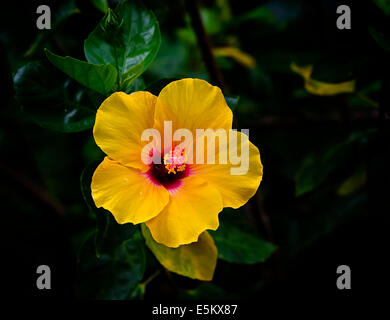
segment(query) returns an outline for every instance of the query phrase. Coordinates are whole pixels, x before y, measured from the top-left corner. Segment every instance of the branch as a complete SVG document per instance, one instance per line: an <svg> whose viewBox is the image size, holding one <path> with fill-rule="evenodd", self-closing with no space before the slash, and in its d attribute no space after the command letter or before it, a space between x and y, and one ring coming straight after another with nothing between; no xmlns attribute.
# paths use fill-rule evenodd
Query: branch
<svg viewBox="0 0 390 320"><path fill-rule="evenodd" d="M197 38L198 44L201 50L202 56L212 82L219 87L224 92L224 80L215 60L209 38L205 30L201 17L197 0L186 0L186 4L187 10L191 19L191 23Z"/></svg>

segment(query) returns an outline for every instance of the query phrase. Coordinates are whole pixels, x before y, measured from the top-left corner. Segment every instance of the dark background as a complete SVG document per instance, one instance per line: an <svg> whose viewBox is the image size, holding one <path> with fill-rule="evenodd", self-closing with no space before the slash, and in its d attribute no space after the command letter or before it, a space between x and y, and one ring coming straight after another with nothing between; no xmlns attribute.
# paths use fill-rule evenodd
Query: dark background
<svg viewBox="0 0 390 320"><path fill-rule="evenodd" d="M258 193L243 210L262 236L278 246L279 250L264 264L245 266L219 261L213 283L221 287L227 294L221 298L238 297L244 299L315 297L328 299L353 297L374 298L388 283L388 225L390 180L389 167L390 162L388 109L389 89L389 54L378 45L368 31L369 25L386 34L389 30L389 19L373 1L281 1L260 1L256 4L230 0L231 17L217 26L207 26L212 46L236 46L256 59L256 68L249 69L227 58L218 58L227 92L241 97L235 115L239 127L250 129L251 140L259 147L264 167L264 177ZM2 251L1 272L8 297L14 299L72 299L77 297L77 266L74 247L78 236L91 225L80 191L80 174L88 162L102 156L93 143L90 131L68 134L54 132L37 126L21 109L14 97L12 77L16 70L28 61L45 59L41 48L26 58L25 53L40 32L35 26L38 1L5 1L1 21L1 65L0 190ZM144 77L146 83L164 77L193 77L209 78L198 47L191 37L191 30L183 1L143 1L157 15L164 42L155 61ZM89 1L76 1L81 13L71 17L50 33L43 44L58 53L83 59L83 43L102 15ZM314 64L314 78L328 82L339 82L357 78L357 91L379 82L382 88L369 93L370 98L378 102L379 108L353 102L349 95L326 97L311 95L303 90L303 81L288 68L292 61L303 64ZM181 298L182 294L172 290L165 276L159 276L149 285L144 299ZM346 197L336 194L340 184L359 170L366 170L366 183ZM52 290L40 291L35 286L37 265L48 264L52 271ZM336 7L341 4L349 4L352 12L352 30L337 30L336 25ZM339 291L336 287L336 267L343 264L350 266L352 273L352 290ZM295 196L297 171L319 182L306 194ZM260 17L244 20L238 18L264 4L272 9L277 19L269 21ZM351 134L364 131L361 143L351 142L337 153L329 155L328 151ZM199 1L202 10L219 14L218 4L212 1ZM197 287L197 282L177 276L176 281L183 290ZM305 159L314 155L314 166L302 169ZM46 1L54 13L62 1ZM209 25L219 20L208 19Z"/></svg>

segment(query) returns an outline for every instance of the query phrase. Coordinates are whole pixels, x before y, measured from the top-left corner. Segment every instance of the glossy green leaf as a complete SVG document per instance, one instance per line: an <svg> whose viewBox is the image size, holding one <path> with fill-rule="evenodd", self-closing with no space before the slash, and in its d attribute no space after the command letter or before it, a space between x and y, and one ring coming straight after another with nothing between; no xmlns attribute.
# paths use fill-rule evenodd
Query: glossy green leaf
<svg viewBox="0 0 390 320"><path fill-rule="evenodd" d="M123 300L129 298L140 281L142 280L145 269L145 253L143 239L138 231L129 239L124 241L110 251L103 253L99 258L94 254L93 245L93 237L88 241L82 250L79 263L79 272L77 284L77 290L79 298L88 299L115 300Z"/></svg>
<svg viewBox="0 0 390 320"><path fill-rule="evenodd" d="M91 0L92 4L99 10L104 13L106 13L108 10L109 9L108 2L107 0Z"/></svg>
<svg viewBox="0 0 390 320"><path fill-rule="evenodd" d="M158 243L154 240L148 228L142 223L141 229L147 246L152 252L160 263L168 270L187 277L207 281L212 280L217 262L217 249L211 236L206 232L202 233L199 237L198 241L187 245L183 245L177 248L171 248Z"/></svg>
<svg viewBox="0 0 390 320"><path fill-rule="evenodd" d="M94 123L96 110L98 106L91 101L87 89L81 86L76 82L69 78L64 76L63 73L50 66L40 62L31 62L17 70L13 80L16 97L23 109L35 122L43 127L64 132L76 132L92 128Z"/></svg>
<svg viewBox="0 0 390 320"><path fill-rule="evenodd" d="M143 63L140 63L131 68L123 74L120 80L120 90L126 92L132 85L137 78L142 74L143 70Z"/></svg>
<svg viewBox="0 0 390 320"><path fill-rule="evenodd" d="M52 53L47 49L45 49L46 56L50 62L66 74L86 87L96 91L104 95L109 95L114 87L117 77L117 72L116 68L109 64L103 65L97 65L76 59L68 56L66 57L62 57Z"/></svg>
<svg viewBox="0 0 390 320"><path fill-rule="evenodd" d="M142 63L143 67L141 73L147 68L154 58L160 46L161 41L159 27L157 20L152 12L139 3L125 0L117 5L115 12L109 9L107 13L88 37L85 41L84 46L85 55L88 61L95 64L110 64L116 67L119 73L119 77L123 83L128 77L127 72L133 67Z"/></svg>
<svg viewBox="0 0 390 320"><path fill-rule="evenodd" d="M122 224L118 224L113 217L111 213L103 208L98 208L96 207L91 195L91 183L93 174L95 170L100 163L100 161L94 161L87 166L83 171L80 178L81 191L88 208L96 217L95 251L97 256L101 256L101 253L117 246L127 240L131 238L137 229L137 227L130 223Z"/></svg>
<svg viewBox="0 0 390 320"><path fill-rule="evenodd" d="M263 262L276 250L276 247L262 239L256 232L253 227L248 224L240 211L229 209L225 209L220 215L220 227L215 231L209 231L216 244L218 249L218 257L223 260L234 263L245 264L251 264Z"/></svg>
<svg viewBox="0 0 390 320"><path fill-rule="evenodd" d="M146 86L145 85L144 81L143 81L142 77L137 77L131 84L124 92L128 93L129 94L133 92L140 91L144 91Z"/></svg>

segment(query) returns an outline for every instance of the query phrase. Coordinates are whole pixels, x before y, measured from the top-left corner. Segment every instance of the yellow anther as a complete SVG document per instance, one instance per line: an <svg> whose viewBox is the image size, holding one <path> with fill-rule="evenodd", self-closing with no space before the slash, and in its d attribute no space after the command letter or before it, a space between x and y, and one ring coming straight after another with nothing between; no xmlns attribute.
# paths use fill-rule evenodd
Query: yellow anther
<svg viewBox="0 0 390 320"><path fill-rule="evenodd" d="M168 171L168 174L172 173L175 174L178 172L184 171L186 167L185 163L186 159L185 150L180 148L173 148L170 152L165 154L164 157L164 161L165 167Z"/></svg>

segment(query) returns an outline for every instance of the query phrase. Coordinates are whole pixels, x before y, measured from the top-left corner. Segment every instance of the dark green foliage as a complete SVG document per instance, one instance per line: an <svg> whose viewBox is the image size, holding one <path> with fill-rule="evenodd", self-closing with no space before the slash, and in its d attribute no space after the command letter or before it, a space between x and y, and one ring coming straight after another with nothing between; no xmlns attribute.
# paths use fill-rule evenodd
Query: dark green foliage
<svg viewBox="0 0 390 320"><path fill-rule="evenodd" d="M136 227L131 224L127 224L121 225L116 222L111 213L101 208L96 208L91 196L91 182L92 176L99 162L93 162L86 167L83 172L80 179L81 187L81 191L88 208L96 217L96 230L90 233L89 237L79 250L78 260L79 270L79 281L77 286L77 290L80 298L87 299L128 299L138 283L142 280L145 268L145 248L143 239ZM98 282L96 279L102 279Z"/></svg>
<svg viewBox="0 0 390 320"><path fill-rule="evenodd" d="M39 62L32 62L18 69L14 77L14 83L16 98L22 106L24 111L35 121L40 125L46 128L67 132L76 132L91 128L93 126L95 118L95 107L91 102L87 94L87 90L76 83L72 80L64 76L59 72Z"/></svg>
<svg viewBox="0 0 390 320"><path fill-rule="evenodd" d="M98 257L94 254L93 247L93 237L87 241L82 249L79 261L79 276L77 285L78 297L83 299L116 300L123 300L129 298L139 282L142 280L145 267L145 255L142 237L138 231L130 238L124 241L110 251L103 253Z"/></svg>
<svg viewBox="0 0 390 320"><path fill-rule="evenodd" d="M92 175L99 164L98 160L89 164L83 171L80 178L81 192L88 208L96 217L95 249L97 257L101 255L101 251L108 250L122 244L125 241L131 238L137 228L131 223L121 225L117 223L110 212L102 208L97 208L94 203L91 194L91 187Z"/></svg>
<svg viewBox="0 0 390 320"><path fill-rule="evenodd" d="M217 231L210 231L211 234L218 248L218 257L229 262L244 264L250 264L262 262L264 261L275 251L276 247L262 239L256 232L253 226L249 225L241 212L236 212L231 209L225 209L220 215L220 226Z"/></svg>
<svg viewBox="0 0 390 320"><path fill-rule="evenodd" d="M112 64L118 71L118 88L126 88L134 77L138 76L147 68L154 58L160 46L160 35L159 26L152 12L146 9L136 2L126 0L122 2L116 7L115 11L109 10L94 30L85 41L84 48L85 55L88 61L95 64Z"/></svg>
<svg viewBox="0 0 390 320"><path fill-rule="evenodd" d="M390 63L389 0L355 1L352 7L352 30L337 30L334 1L279 0L250 4L237 1L199 1L203 21L212 48L232 47L250 55L257 63L252 67L245 66L232 56L217 56L216 61L223 75L225 100L234 113L235 128L249 128L251 141L259 148L264 169L264 175L258 193L241 209L225 209L220 213L220 229L210 232L217 246L219 258L213 282L202 283L165 272L146 246L138 227L131 224L118 225L111 213L94 205L90 189L93 172L105 156L95 144L92 134L96 111L104 100L114 91L132 92L146 90L156 95L170 82L182 78L210 79L196 36L182 1L147 1L147 9L141 2L126 0L113 7L118 1L82 1L66 0L52 7L52 30L41 31L32 27L33 5L9 1L10 8L3 19L6 24L0 40L5 93L1 111L0 148L2 154L0 194L5 218L4 227L7 260L13 262L12 268L5 264L4 275L14 271L17 285L11 284L17 298L38 295L31 288L31 277L26 276L37 264L48 263L56 274L56 286L61 298L75 297L85 299L147 299L176 298L194 300L261 298L275 292L275 302L286 288L294 295L301 290L310 295L318 291L334 294L335 266L346 263L359 273L354 290L371 294L374 290L362 280L372 267L381 277L388 273L388 266L382 259L387 249L389 170L389 79ZM356 79L355 92L328 97L309 94L301 78L290 69L292 61L301 66L313 66L312 78L330 84Z"/></svg>
<svg viewBox="0 0 390 320"><path fill-rule="evenodd" d="M111 93L117 78L117 71L115 67L109 64L103 65L96 65L83 61L78 60L71 57L61 57L52 53L47 49L45 50L47 58L50 62L69 76L88 88L96 91L104 95L107 95Z"/></svg>

